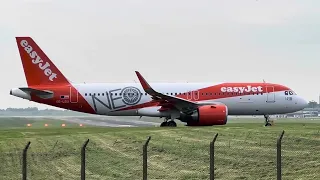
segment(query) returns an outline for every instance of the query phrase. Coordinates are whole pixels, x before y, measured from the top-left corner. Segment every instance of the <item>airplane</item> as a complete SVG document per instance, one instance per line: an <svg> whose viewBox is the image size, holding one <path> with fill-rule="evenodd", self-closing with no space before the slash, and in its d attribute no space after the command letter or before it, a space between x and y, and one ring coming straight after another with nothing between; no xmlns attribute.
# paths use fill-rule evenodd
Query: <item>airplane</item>
<svg viewBox="0 0 320 180"><path fill-rule="evenodd" d="M31 37L16 37L17 44L23 67L27 83L27 87L14 88L10 90L10 95L31 101L52 106L79 112L99 115L114 116L140 116L165 118L159 127L177 127L175 120L177 119L189 126L202 126L225 125L230 115L263 115L265 119L265 126L271 126L269 115L282 114L295 112L303 109L309 104L306 100L297 94L291 89L283 85L263 82L233 83L224 82L216 83L148 83L144 77L137 71L135 71L140 83L73 83L66 78L35 42Z"/></svg>

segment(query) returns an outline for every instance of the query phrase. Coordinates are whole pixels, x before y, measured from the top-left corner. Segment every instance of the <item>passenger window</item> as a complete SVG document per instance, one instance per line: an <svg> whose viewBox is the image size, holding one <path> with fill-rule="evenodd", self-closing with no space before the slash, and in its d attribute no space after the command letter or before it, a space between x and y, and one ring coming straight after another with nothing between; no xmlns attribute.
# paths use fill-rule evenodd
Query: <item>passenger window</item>
<svg viewBox="0 0 320 180"><path fill-rule="evenodd" d="M98 96L100 96L100 93L98 93Z"/></svg>
<svg viewBox="0 0 320 180"><path fill-rule="evenodd" d="M104 93L102 93L102 96L104 96Z"/></svg>
<svg viewBox="0 0 320 180"><path fill-rule="evenodd" d="M85 96L87 96L87 93L85 93Z"/></svg>

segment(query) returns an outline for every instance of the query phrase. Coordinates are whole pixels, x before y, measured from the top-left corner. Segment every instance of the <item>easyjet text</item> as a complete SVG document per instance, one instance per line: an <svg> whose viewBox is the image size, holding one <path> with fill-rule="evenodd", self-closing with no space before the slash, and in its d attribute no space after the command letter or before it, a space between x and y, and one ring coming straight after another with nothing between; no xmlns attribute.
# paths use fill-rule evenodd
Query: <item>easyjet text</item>
<svg viewBox="0 0 320 180"><path fill-rule="evenodd" d="M50 68L50 64L47 62L43 62L43 61L36 51L33 50L33 47L28 44L28 41L24 40L23 39L20 43L20 44L29 55L32 59L32 63L34 64L38 64L39 69L41 69L51 82L52 80L53 82L54 78L57 78L57 74L52 72L52 70Z"/></svg>
<svg viewBox="0 0 320 180"><path fill-rule="evenodd" d="M249 85L245 87L221 87L221 91L224 92L237 92L241 93L246 92L263 92L262 86L253 87Z"/></svg>

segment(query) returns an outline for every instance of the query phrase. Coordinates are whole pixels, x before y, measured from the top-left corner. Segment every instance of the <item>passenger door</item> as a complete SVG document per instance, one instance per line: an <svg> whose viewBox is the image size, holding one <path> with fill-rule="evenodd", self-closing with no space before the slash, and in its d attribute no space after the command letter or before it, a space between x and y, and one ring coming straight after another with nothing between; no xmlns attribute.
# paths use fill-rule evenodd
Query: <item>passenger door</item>
<svg viewBox="0 0 320 180"><path fill-rule="evenodd" d="M275 101L275 97L274 86L266 86L267 98L266 102L269 103L274 103Z"/></svg>

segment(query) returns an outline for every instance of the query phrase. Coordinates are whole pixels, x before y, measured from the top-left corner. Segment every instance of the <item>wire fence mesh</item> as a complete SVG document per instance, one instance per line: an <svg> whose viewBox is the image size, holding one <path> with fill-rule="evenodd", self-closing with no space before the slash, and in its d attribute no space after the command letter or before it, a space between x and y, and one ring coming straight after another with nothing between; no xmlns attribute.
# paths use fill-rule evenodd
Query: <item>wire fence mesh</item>
<svg viewBox="0 0 320 180"><path fill-rule="evenodd" d="M311 138L291 136L289 135L283 138L282 147L282 175L283 179L319 179L320 161L320 136L317 138Z"/></svg>
<svg viewBox="0 0 320 180"><path fill-rule="evenodd" d="M19 152L18 150L14 150L11 152L0 152L0 175L1 179L21 179L22 175L21 177L22 158L21 153L19 148Z"/></svg>
<svg viewBox="0 0 320 180"><path fill-rule="evenodd" d="M111 136L104 134L99 134L91 138L85 150L85 164L81 163L81 148L86 140L74 142L72 140L63 142L55 141L46 142L46 146L42 146L42 141L32 142L27 152L27 162L26 170L27 179L80 179L81 175L81 166L85 165L85 179L143 179L143 146L147 138L122 136L114 134ZM277 179L277 140L280 134L276 134L267 139L258 133L249 132L244 134L242 138L231 138L225 135L219 135L214 146L214 179ZM201 140L180 133L179 135L171 134L167 139L158 139L163 137L152 137L147 148L147 175L148 179L209 179L210 175L210 158L210 143L214 136L204 136L205 140ZM282 162L281 167L283 179L317 179L319 175L320 163L320 143L319 134L309 134L310 137L289 136L289 134L284 136L281 146L281 158ZM22 179L23 160L22 155L23 148L15 147L8 152L4 151L0 151L0 179Z"/></svg>
<svg viewBox="0 0 320 180"><path fill-rule="evenodd" d="M119 139L107 141L90 141L87 147L86 152L86 179L142 179L142 147L143 141L131 141L131 139Z"/></svg>
<svg viewBox="0 0 320 180"><path fill-rule="evenodd" d="M80 147L73 147L63 143L57 141L50 146L43 147L40 143L36 145L31 143L30 147L27 152L27 175L28 179L37 180L44 179L48 180L65 179L78 179L80 174Z"/></svg>

